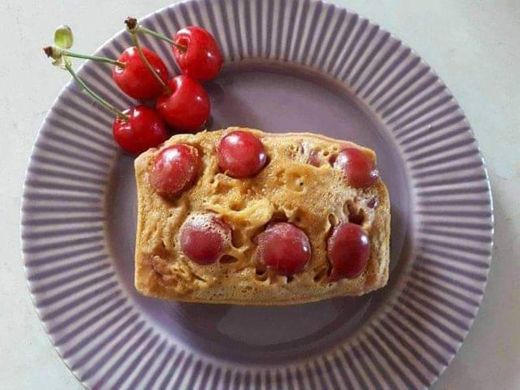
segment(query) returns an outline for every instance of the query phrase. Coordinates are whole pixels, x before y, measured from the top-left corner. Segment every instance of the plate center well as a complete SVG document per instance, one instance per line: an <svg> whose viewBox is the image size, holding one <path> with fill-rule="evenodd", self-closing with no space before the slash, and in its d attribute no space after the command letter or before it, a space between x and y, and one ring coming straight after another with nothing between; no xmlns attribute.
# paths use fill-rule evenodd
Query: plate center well
<svg viewBox="0 0 520 390"><path fill-rule="evenodd" d="M136 219L136 199L132 157L120 156L116 161L107 197L107 214L109 243L115 268L130 299L155 327L179 343L207 354L236 362L247 362L263 364L276 363L305 357L344 342L387 300L410 258L410 193L403 162L390 136L375 116L371 115L348 89L326 76L297 67L265 63L245 64L229 66L217 80L207 85L212 101L212 129L236 126L257 128L270 132L314 132L337 138L351 140L377 151L379 170L389 189L392 206L391 277L389 286L377 292L360 298L339 298L310 304L281 307L245 307L225 305L209 305L168 302L140 296L133 287L133 266Z"/></svg>

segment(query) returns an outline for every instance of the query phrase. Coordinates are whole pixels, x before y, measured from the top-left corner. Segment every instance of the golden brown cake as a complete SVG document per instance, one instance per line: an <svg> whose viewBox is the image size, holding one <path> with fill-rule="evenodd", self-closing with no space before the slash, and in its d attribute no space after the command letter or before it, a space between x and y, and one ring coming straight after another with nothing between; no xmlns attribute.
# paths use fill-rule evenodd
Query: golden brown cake
<svg viewBox="0 0 520 390"><path fill-rule="evenodd" d="M390 208L388 192L381 178L368 188L355 188L347 184L341 171L335 168L332 163L339 151L346 147L358 148L375 162L375 152L352 143L309 133L272 134L250 129L240 129L254 134L263 142L268 161L264 168L252 178L232 178L219 168L216 152L218 142L226 134L239 128L231 128L225 130L175 135L158 149L152 149L140 155L135 162L138 199L138 215L135 262L135 286L138 291L147 296L193 302L253 305L281 305L316 301L336 296L361 295L382 287L387 283L389 263ZM257 261L257 237L272 221L287 221L304 231L309 239L312 250L310 260L302 271L290 276L281 275ZM162 149L180 143L196 147L202 159L200 174L193 186L175 198L168 199L158 194L150 184L149 176L155 158ZM213 213L232 228L232 240L223 257L213 264L202 265L188 259L180 248L179 229L186 219L200 213ZM368 235L370 251L368 262L362 273L357 278L330 279L331 266L327 253L327 241L334 226L346 221L360 225Z"/></svg>

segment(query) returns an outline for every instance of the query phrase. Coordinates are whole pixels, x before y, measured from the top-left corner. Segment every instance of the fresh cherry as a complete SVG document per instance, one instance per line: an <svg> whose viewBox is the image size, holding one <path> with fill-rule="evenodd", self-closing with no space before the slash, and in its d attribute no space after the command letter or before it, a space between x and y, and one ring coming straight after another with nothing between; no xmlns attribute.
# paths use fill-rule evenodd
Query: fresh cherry
<svg viewBox="0 0 520 390"><path fill-rule="evenodd" d="M121 148L130 153L135 154L139 154L152 147L156 147L168 138L168 133L162 119L153 109L144 105L140 105L124 112L126 117L117 116L113 123L113 135L115 140Z"/></svg>
<svg viewBox="0 0 520 390"><path fill-rule="evenodd" d="M331 263L332 267L330 278L333 282L342 278L353 279L360 275L366 267L370 256L370 245L367 233L358 225L351 223L343 223L335 227L330 238L328 239L327 246L328 257Z"/></svg>
<svg viewBox="0 0 520 390"><path fill-rule="evenodd" d="M374 161L367 156L363 151L357 148L349 147L342 150L338 155L334 163L334 167L342 170L344 176L347 183L352 186L358 188L364 188L369 187L377 181L379 174L376 168Z"/></svg>
<svg viewBox="0 0 520 390"><path fill-rule="evenodd" d="M194 26L189 26L178 31L173 38L174 43L172 46L173 53L179 67L183 73L197 80L204 81L214 79L219 73L223 63L222 56L218 45L214 37L206 30L200 27Z"/></svg>
<svg viewBox="0 0 520 390"><path fill-rule="evenodd" d="M210 103L209 96L200 83L188 76L181 75L175 77L168 81L167 86L169 90L157 99L156 108L161 117L176 131L190 132L194 132L201 129L208 121L210 109Z"/></svg>
<svg viewBox="0 0 520 390"><path fill-rule="evenodd" d="M143 62L136 46L132 46L124 50L118 58L119 65L114 66L112 74L113 79L122 91L134 99L143 100L154 99L158 97L164 90L163 86L150 71L147 65ZM156 53L146 48L141 47L143 54L158 76L165 82L168 80L168 71L164 63Z"/></svg>
<svg viewBox="0 0 520 390"><path fill-rule="evenodd" d="M225 135L220 141L217 147L217 151L218 163L221 170L230 176L237 178L242 178L251 177L257 174L265 165L267 161L267 156L261 140L253 134L246 131L237 130L239 131L233 131Z"/></svg>
<svg viewBox="0 0 520 390"><path fill-rule="evenodd" d="M191 260L200 265L205 265L213 263L220 259L224 254L225 250L230 247L231 239L231 229L228 225L213 214L192 214L186 220L180 228L180 244L182 252Z"/></svg>
<svg viewBox="0 0 520 390"><path fill-rule="evenodd" d="M308 238L304 231L289 223L283 222L279 222L268 226L266 230L257 236L258 245L257 254L259 261L265 264L269 268L273 269L279 274L289 276L302 271L311 258L311 246Z"/></svg>
<svg viewBox="0 0 520 390"><path fill-rule="evenodd" d="M201 165L201 161L198 150L194 147L186 144L176 144L163 149L156 157L149 175L150 184L154 190L162 196L168 198L173 198L190 188L195 182L199 174Z"/></svg>
<svg viewBox="0 0 520 390"><path fill-rule="evenodd" d="M177 63L182 73L191 77L199 81L207 81L216 77L221 69L223 62L222 54L214 37L206 30L197 26L189 26L180 30L174 35L172 39L158 32L138 24L137 19L129 17L125 22L130 32L137 34L146 34L167 42L172 46L172 50Z"/></svg>

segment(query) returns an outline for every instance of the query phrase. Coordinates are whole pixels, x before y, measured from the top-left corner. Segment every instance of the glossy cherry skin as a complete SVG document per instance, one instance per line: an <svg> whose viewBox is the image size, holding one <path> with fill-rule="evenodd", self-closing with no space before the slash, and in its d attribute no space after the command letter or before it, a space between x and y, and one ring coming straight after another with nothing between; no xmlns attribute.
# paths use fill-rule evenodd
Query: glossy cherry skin
<svg viewBox="0 0 520 390"><path fill-rule="evenodd" d="M156 157L153 163L149 176L149 181L152 188L163 197L172 199L176 197L193 186L199 175L201 166L201 159L198 151L195 147L185 144L176 144L163 149Z"/></svg>
<svg viewBox="0 0 520 390"><path fill-rule="evenodd" d="M183 75L175 77L168 81L168 86L171 90L171 93L163 94L157 99L156 106L157 111L166 122L170 126L177 132L194 132L200 130L208 121L210 110L210 102L209 97L202 85L190 77Z"/></svg>
<svg viewBox="0 0 520 390"><path fill-rule="evenodd" d="M161 117L151 107L140 105L124 112L128 116L128 120L118 117L113 121L113 136L115 140L122 149L132 154L139 154L152 147L156 147L165 141L168 137L168 133L165 125Z"/></svg>
<svg viewBox="0 0 520 390"><path fill-rule="evenodd" d="M341 170L347 183L352 186L358 188L364 188L369 187L377 181L379 174L376 168L374 161L370 158L361 150L357 148L350 147L342 150L338 155L334 163L334 167Z"/></svg>
<svg viewBox="0 0 520 390"><path fill-rule="evenodd" d="M178 31L173 38L176 45L172 46L174 56L182 73L200 81L207 81L215 78L219 73L223 63L221 52L217 43L213 36L206 30L200 27L194 26L189 26Z"/></svg>
<svg viewBox="0 0 520 390"><path fill-rule="evenodd" d="M328 257L332 267L330 278L332 282L343 278L352 279L360 275L365 269L370 256L370 245L367 233L359 225L351 223L342 223L334 228L333 232L327 243L327 247Z"/></svg>
<svg viewBox="0 0 520 390"><path fill-rule="evenodd" d="M267 156L261 140L250 132L238 130L239 131L233 131L225 135L220 141L217 147L217 156L220 169L228 175L237 178L245 178L254 176L264 167L267 161Z"/></svg>
<svg viewBox="0 0 520 390"><path fill-rule="evenodd" d="M124 69L118 66L114 66L112 74L113 79L122 91L129 96L135 99L142 100L154 99L163 93L164 88L156 79L141 59L136 47L129 47L122 52L118 58L118 61L124 64ZM163 61L155 52L143 47L142 49L144 55L164 82L168 81L168 71Z"/></svg>
<svg viewBox="0 0 520 390"><path fill-rule="evenodd" d="M311 257L311 246L308 238L304 231L289 223L283 222L279 222L268 226L265 231L257 236L258 245L257 252L258 259L269 268L273 269L278 274L286 276L290 276L301 271L309 261Z"/></svg>
<svg viewBox="0 0 520 390"><path fill-rule="evenodd" d="M198 264L203 265L212 264L222 257L231 244L231 227L214 215L205 213L207 214L195 214L188 217L181 227L180 232L180 245L183 252L188 258Z"/></svg>

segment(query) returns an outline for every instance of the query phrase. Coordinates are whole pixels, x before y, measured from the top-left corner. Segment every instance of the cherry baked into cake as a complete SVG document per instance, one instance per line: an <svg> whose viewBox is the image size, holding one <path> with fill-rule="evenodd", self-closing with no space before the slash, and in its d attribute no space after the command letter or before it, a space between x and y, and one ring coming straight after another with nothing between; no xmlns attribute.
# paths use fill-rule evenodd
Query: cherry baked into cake
<svg viewBox="0 0 520 390"><path fill-rule="evenodd" d="M309 133L272 134L245 128L229 128L217 131L175 135L158 148L148 150L136 159L135 166L138 194L138 216L135 264L135 285L138 291L147 296L193 302L259 305L277 305L309 302L337 296L361 295L382 287L387 283L389 263L390 207L387 189L377 173L375 152L356 144Z"/></svg>

